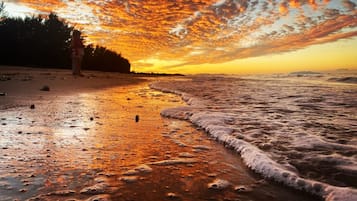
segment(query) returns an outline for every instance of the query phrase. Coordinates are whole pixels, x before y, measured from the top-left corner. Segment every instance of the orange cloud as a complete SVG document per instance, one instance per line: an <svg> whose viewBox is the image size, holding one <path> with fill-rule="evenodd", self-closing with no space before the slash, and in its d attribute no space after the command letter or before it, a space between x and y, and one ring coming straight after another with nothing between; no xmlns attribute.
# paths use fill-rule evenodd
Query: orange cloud
<svg viewBox="0 0 357 201"><path fill-rule="evenodd" d="M299 8L300 6L300 4L299 0L290 0L289 5L293 8Z"/></svg>
<svg viewBox="0 0 357 201"><path fill-rule="evenodd" d="M42 12L51 12L57 7L63 7L64 5L64 3L62 1L58 0L47 0L42 2L44 3L40 4L37 0L18 0L19 3L24 3L24 4L29 6Z"/></svg>
<svg viewBox="0 0 357 201"><path fill-rule="evenodd" d="M318 6L315 0L308 0L309 5L315 10L317 10Z"/></svg>
<svg viewBox="0 0 357 201"><path fill-rule="evenodd" d="M355 4L351 1L323 0L324 1L307 0L254 1L250 0L203 0L181 1L162 0L150 1L135 0L97 1L71 1L49 0L40 1L30 0L19 0L19 4L28 6L42 12L56 12L59 16L82 30L87 37L87 43L92 43L102 45L121 53L136 65L152 66L145 61L155 60L178 61L173 66L187 64L218 63L238 59L276 53L292 51L316 44L320 44L348 38L355 37L357 24ZM304 11L307 6L313 9L308 12ZM296 8L299 12L293 12Z"/></svg>
<svg viewBox="0 0 357 201"><path fill-rule="evenodd" d="M281 15L286 15L288 12L288 7L286 3L281 3L279 7L279 11Z"/></svg>

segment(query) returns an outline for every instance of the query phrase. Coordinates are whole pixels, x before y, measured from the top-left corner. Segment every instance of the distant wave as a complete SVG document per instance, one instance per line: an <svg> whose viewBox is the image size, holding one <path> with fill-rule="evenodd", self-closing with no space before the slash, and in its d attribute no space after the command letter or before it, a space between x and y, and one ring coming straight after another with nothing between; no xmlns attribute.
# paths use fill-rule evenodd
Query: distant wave
<svg viewBox="0 0 357 201"><path fill-rule="evenodd" d="M349 83L353 84L357 84L357 77L343 77L341 78L331 78L327 80L333 82Z"/></svg>
<svg viewBox="0 0 357 201"><path fill-rule="evenodd" d="M318 72L308 71L300 71L296 72L292 72L288 74L290 75L287 76L292 77L290 76L297 77L320 77L324 74Z"/></svg>

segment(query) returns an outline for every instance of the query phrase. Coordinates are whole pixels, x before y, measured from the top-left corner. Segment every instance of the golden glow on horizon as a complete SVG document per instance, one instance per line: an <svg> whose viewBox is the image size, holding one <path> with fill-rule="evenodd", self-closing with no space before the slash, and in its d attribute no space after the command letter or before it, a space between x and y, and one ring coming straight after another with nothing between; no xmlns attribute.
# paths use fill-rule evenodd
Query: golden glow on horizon
<svg viewBox="0 0 357 201"><path fill-rule="evenodd" d="M87 43L93 43L105 46L120 53L131 61L133 71L156 72L204 73L225 73L282 72L303 69L357 68L357 33L357 19L356 0L339 1L335 0L298 0L256 1L246 0L242 1L228 0L193 0L189 2L180 2L164 0L150 1L132 0L106 1L72 1L48 0L44 1L20 0L11 5L26 6L41 13L55 12L71 24L81 29L87 37Z"/></svg>
<svg viewBox="0 0 357 201"><path fill-rule="evenodd" d="M197 66L188 66L172 70L171 73L176 73L184 71L189 74L193 74L205 72L206 73L216 73L239 74L276 73L286 73L296 71L319 71L343 69L357 70L357 38L354 39L335 42L327 44L316 45L303 49L291 52L242 59L220 64L204 64ZM146 71L150 73L150 70Z"/></svg>

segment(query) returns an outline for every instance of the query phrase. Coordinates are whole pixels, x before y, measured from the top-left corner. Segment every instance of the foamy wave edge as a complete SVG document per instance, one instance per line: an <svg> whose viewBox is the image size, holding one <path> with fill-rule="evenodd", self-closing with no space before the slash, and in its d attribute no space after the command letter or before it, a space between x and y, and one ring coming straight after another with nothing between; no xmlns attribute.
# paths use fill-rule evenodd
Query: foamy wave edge
<svg viewBox="0 0 357 201"><path fill-rule="evenodd" d="M208 134L219 142L225 144L225 146L234 150L242 157L244 163L251 169L257 173L261 174L265 178L274 180L287 186L313 194L321 197L327 201L352 201L357 200L357 190L349 187L339 187L330 185L325 183L303 178L299 176L294 172L274 161L266 154L258 148L250 143L232 136L233 130L229 128L214 124L218 121L225 121L227 117L223 115L214 115L215 119L212 122L212 115L210 115L206 112L199 112L195 113L189 111L189 107L202 107L202 102L196 98L192 97L188 94L159 86L157 83L150 84L150 88L161 91L165 93L171 93L180 95L185 102L190 106L188 107L183 107L171 108L161 111L161 116L185 120L187 120L199 127L204 129Z"/></svg>

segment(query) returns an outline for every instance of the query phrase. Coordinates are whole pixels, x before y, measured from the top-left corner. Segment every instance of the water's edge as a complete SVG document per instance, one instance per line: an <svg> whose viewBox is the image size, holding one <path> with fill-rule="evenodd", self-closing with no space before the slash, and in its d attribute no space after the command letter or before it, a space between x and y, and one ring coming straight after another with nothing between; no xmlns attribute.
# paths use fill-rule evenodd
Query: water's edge
<svg viewBox="0 0 357 201"><path fill-rule="evenodd" d="M232 149L238 153L242 158L243 162L252 170L267 179L273 180L289 187L316 195L327 201L342 201L357 200L357 190L349 187L338 187L325 183L304 178L301 177L294 172L274 161L261 150L248 142L237 138L231 135L233 131L228 128L211 124L212 114L201 112L195 113L189 108L193 105L198 106L194 103L202 102L186 93L168 88L160 86L156 83L150 84L150 88L167 93L172 93L180 96L189 105L185 107L170 108L161 111L161 115L165 117L179 119L189 121L194 125L205 130L208 135L212 137L217 141L224 144L228 148ZM218 115L214 117L217 121L229 121L228 117Z"/></svg>

